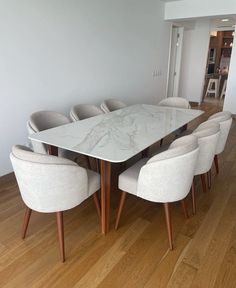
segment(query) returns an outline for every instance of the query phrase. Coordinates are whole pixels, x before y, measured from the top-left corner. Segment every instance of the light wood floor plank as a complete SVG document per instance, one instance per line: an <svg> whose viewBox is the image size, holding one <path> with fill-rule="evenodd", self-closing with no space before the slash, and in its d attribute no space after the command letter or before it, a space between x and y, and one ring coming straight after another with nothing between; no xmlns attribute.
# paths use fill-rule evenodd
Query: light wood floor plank
<svg viewBox="0 0 236 288"><path fill-rule="evenodd" d="M213 235L212 234L211 242L205 254L200 267L199 268L195 278L191 287L193 288L210 287L208 288L214 287L217 275L218 274L229 244L234 226L235 226L236 212L236 193L229 198L228 204L227 203L223 214ZM231 192L235 191L235 184L229 189Z"/></svg>
<svg viewBox="0 0 236 288"><path fill-rule="evenodd" d="M235 288L236 286L236 227L235 225L233 232L232 232L230 241L226 252L223 260L219 269L220 273L217 273L214 288Z"/></svg>
<svg viewBox="0 0 236 288"><path fill-rule="evenodd" d="M167 287L167 285L171 277L174 270L175 270L175 266L178 261L179 257L181 257L181 254L183 251L187 246L190 240L190 238L183 235L179 234L176 240L176 248L172 251L167 251L167 252L162 258L157 265L155 270L154 271L150 276L148 281L145 285L144 288L163 288Z"/></svg>

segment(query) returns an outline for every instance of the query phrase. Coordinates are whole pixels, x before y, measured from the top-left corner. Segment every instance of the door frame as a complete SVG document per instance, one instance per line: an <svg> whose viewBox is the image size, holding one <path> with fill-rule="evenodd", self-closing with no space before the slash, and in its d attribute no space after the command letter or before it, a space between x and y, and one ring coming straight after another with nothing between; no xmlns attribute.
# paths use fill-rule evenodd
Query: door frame
<svg viewBox="0 0 236 288"><path fill-rule="evenodd" d="M169 54L168 67L167 76L166 97L178 97L179 88L180 76L181 67L182 55L183 40L184 32L184 27L172 23L170 37ZM172 70L171 64L174 51L173 50L174 33L175 29L177 29L178 37L178 47L176 55L174 62L174 66ZM173 91L172 95L168 95L170 90L171 85L170 83L171 77L174 75L170 75L171 71L174 71L175 74L173 80Z"/></svg>

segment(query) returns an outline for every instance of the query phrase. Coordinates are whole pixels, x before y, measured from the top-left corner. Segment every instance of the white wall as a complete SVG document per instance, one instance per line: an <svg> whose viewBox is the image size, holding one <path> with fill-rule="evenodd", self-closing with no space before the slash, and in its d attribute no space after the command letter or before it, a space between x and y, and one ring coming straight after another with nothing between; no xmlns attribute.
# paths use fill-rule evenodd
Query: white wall
<svg viewBox="0 0 236 288"><path fill-rule="evenodd" d="M229 111L235 115L236 115L236 83L235 79L236 77L236 45L234 44L232 51L230 63L229 74L227 83L226 96L225 94L224 109L222 110Z"/></svg>
<svg viewBox="0 0 236 288"><path fill-rule="evenodd" d="M209 37L210 27L210 20L199 20L195 22L195 26L192 28L185 29L184 34L183 41L182 60L180 77L179 96L187 99L194 102L201 102L204 83L205 74L210 35Z"/></svg>
<svg viewBox="0 0 236 288"><path fill-rule="evenodd" d="M9 153L13 144L19 143L23 144L27 143L26 121L32 112L42 109L62 111L67 114L71 106L78 103L91 103L100 104L103 99L109 97L114 97L122 99L128 103L156 103L165 96L170 33L170 24L164 22L164 3L156 0L145 1L141 0L50 0L0 0L0 33L1 37L0 52L0 101L1 105L0 122L0 176L12 170L9 160ZM152 76L154 70L161 70L162 75L156 78Z"/></svg>
<svg viewBox="0 0 236 288"><path fill-rule="evenodd" d="M227 1L219 0L180 0L182 1L177 1L166 3L165 15L165 19L167 20L180 19L200 17L217 16L236 14L236 0L225 0Z"/></svg>

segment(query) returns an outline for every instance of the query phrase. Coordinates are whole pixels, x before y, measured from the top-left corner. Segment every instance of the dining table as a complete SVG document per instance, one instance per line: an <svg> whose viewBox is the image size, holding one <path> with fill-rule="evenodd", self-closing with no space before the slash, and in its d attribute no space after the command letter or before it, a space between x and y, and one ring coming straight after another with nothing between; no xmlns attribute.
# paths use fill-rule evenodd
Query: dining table
<svg viewBox="0 0 236 288"><path fill-rule="evenodd" d="M91 157L100 160L101 188L101 230L104 235L109 231L109 226L111 179L111 163L121 163L144 151L152 145L178 129L186 125L205 112L197 109L185 109L143 104L136 104L109 113L96 116L39 132L30 135L29 140L36 141L49 145L51 154L56 154L56 149L61 148Z"/></svg>

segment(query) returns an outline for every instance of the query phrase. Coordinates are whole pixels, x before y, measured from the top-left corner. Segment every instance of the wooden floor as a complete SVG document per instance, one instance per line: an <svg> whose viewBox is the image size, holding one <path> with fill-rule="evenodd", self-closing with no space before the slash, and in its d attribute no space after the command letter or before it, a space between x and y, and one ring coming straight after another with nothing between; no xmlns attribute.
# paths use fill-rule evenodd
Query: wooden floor
<svg viewBox="0 0 236 288"><path fill-rule="evenodd" d="M198 212L196 216L185 219L179 204L174 204L172 209L174 241L174 250L169 252L163 209L161 205L152 203L130 196L127 200L121 220L120 227L116 232L113 228L119 193L115 187L119 166L115 165L113 169L113 187L111 203L111 230L107 236L101 235L96 211L92 199L88 199L80 206L65 213L65 228L66 262L61 264L58 249L55 215L33 213L25 241L20 238L20 230L23 217L24 207L13 175L6 176L0 179L0 287L8 288L47 287L87 287L132 287L136 288L143 287L147 288L172 287L216 288L220 287L235 288L236 284L236 156L236 124L234 120L225 152L220 157L220 174L216 176L213 168L213 186L207 194L202 193L199 179L196 179ZM207 111L201 119L202 122L211 114L221 109L208 103L201 107ZM191 126L196 126L200 121L196 121ZM188 207L191 213L190 198Z"/></svg>

